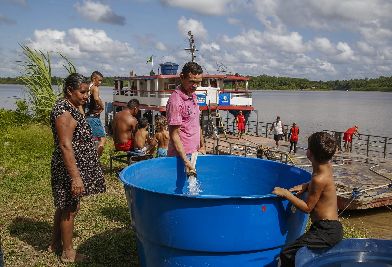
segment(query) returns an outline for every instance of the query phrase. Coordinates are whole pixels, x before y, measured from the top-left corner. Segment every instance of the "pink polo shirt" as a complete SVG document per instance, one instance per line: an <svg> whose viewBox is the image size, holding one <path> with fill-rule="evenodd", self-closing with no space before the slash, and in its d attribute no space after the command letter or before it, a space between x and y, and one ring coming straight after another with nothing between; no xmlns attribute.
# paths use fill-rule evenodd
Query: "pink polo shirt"
<svg viewBox="0 0 392 267"><path fill-rule="evenodd" d="M192 96L188 96L180 90L180 87L177 87L175 91L171 95L168 100L166 108L167 114L167 121L169 126L180 126L179 131L179 136L186 154L190 154L197 151L200 147L200 120L199 122L200 112L199 107L197 103L197 96L193 92ZM178 156L178 154L174 147L172 140L169 140L168 151L168 156Z"/></svg>

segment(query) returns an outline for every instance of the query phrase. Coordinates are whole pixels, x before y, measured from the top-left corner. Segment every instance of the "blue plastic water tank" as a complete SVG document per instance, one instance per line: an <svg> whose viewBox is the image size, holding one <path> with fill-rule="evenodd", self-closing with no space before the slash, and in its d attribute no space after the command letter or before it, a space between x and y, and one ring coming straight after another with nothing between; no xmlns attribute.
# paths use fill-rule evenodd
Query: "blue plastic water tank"
<svg viewBox="0 0 392 267"><path fill-rule="evenodd" d="M198 180L202 191L199 195L190 195L187 188L188 184L182 161L174 157L153 159L134 164L124 169L120 174L120 178L124 184L127 199L132 219L135 225L141 266L249 266L276 266L276 260L283 246L288 242L292 242L302 234L306 225L307 215L294 208L288 201L271 194L275 186L288 188L310 180L310 174L299 168L275 162L258 159L232 156L199 156L197 163Z"/></svg>
<svg viewBox="0 0 392 267"><path fill-rule="evenodd" d="M161 74L164 75L176 75L179 65L175 63L167 62L166 63L160 64L161 68Z"/></svg>
<svg viewBox="0 0 392 267"><path fill-rule="evenodd" d="M297 252L295 264L296 267L374 267L392 267L392 240L368 239L345 239L330 249L316 250L310 250L306 247L302 248Z"/></svg>

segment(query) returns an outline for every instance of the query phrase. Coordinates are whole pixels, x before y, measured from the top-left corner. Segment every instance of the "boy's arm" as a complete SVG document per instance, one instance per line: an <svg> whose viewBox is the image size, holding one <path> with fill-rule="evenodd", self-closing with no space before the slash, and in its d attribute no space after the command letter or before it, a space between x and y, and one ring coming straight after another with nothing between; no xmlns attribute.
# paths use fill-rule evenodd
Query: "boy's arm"
<svg viewBox="0 0 392 267"><path fill-rule="evenodd" d="M321 177L314 176L309 184L308 189L308 195L306 200L305 201L295 196L288 190L283 188L277 187L275 187L273 193L277 195L285 198L290 201L293 205L302 211L308 213L312 212L318 201L325 186L325 183Z"/></svg>

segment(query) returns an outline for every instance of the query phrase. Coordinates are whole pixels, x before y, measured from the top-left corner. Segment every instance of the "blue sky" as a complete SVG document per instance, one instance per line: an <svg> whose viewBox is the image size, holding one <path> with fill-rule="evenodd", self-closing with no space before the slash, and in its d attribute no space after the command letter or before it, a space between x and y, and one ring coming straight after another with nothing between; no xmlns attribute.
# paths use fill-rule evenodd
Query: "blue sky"
<svg viewBox="0 0 392 267"><path fill-rule="evenodd" d="M60 52L68 57L76 65L78 72L88 76L93 70L99 70L106 76L126 76L132 69L138 74L147 74L152 68L146 61L149 56L154 55L154 69L156 73L160 63L170 61L182 65L191 58L183 49L188 46L187 33L190 29L195 37L198 50L197 60L208 73L216 73L217 66L223 64L228 72L250 75L268 75L307 78L313 80L330 80L392 76L392 1L388 0L196 0L61 0L0 0L0 76L19 76L20 70L17 61L23 59L19 43L44 52L49 51L52 56L53 75L65 76L61 60L55 52Z"/></svg>

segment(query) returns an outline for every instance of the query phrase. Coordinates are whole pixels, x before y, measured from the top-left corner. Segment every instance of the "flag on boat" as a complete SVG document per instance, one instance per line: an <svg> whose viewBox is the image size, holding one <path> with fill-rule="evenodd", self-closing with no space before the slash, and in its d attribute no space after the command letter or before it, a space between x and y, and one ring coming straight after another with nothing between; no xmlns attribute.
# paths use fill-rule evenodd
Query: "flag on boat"
<svg viewBox="0 0 392 267"><path fill-rule="evenodd" d="M152 67L153 65L153 56L150 56L147 60L146 64L149 63L151 63Z"/></svg>

